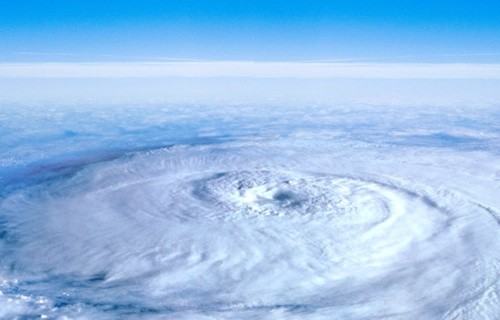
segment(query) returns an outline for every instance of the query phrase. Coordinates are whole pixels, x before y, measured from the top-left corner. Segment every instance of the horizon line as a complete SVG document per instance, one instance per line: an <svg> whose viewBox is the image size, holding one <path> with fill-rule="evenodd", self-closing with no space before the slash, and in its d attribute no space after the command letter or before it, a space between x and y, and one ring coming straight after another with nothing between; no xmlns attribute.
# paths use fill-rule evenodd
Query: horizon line
<svg viewBox="0 0 500 320"><path fill-rule="evenodd" d="M298 61L214 60L143 60L145 61L61 62L56 61L38 62L0 62L0 78L171 78L282 78L319 79L357 78L362 79L500 79L500 63L434 62L371 62L309 61L302 60Z"/></svg>

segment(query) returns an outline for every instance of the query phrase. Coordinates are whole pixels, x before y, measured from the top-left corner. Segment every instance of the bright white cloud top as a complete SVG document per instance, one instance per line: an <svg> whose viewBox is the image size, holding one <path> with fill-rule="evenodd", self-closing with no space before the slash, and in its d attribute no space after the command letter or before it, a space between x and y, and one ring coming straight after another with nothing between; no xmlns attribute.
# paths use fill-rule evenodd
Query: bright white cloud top
<svg viewBox="0 0 500 320"><path fill-rule="evenodd" d="M1 316L62 316L93 319L131 318L160 319L330 319L335 318L358 319L376 318L413 319L495 319L500 313L500 203L497 192L500 176L498 111L494 109L425 109L313 107L268 109L244 107L127 107L111 108L12 108L0 114L5 138L0 154L1 202Z"/></svg>

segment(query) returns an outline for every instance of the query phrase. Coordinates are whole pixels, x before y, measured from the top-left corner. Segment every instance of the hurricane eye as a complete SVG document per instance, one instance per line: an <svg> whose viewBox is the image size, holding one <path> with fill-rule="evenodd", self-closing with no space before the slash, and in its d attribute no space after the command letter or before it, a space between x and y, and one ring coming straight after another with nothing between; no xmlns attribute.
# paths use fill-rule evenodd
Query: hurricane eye
<svg viewBox="0 0 500 320"><path fill-rule="evenodd" d="M297 199L297 197L293 192L289 191L280 191L282 190L278 191L273 195L273 199L280 202L291 202L295 199Z"/></svg>

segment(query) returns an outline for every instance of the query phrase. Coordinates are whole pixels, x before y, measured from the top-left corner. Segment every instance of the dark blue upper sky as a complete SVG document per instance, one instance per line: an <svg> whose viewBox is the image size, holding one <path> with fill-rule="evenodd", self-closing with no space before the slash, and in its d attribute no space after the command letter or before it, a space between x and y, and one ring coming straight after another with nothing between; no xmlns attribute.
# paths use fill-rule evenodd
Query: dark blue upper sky
<svg viewBox="0 0 500 320"><path fill-rule="evenodd" d="M139 1L93 0L74 1L70 0L18 0L0 2L0 61L38 61L153 60L167 58L181 59L246 60L320 60L329 59L375 61L457 61L500 62L500 1L401 0L329 1L300 1L180 0L143 0Z"/></svg>

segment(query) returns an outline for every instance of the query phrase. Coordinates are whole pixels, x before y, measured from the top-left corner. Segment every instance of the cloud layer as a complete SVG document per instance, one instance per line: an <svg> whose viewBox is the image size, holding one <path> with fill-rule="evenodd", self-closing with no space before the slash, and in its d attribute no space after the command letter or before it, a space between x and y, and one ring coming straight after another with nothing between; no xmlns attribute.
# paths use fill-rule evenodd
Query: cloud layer
<svg viewBox="0 0 500 320"><path fill-rule="evenodd" d="M58 62L44 63L0 63L0 78L133 78L166 77L191 77L195 78L218 77L268 78L306 78L333 79L337 78L424 79L500 79L500 64L442 63L349 63L327 62L264 62L242 61L183 61L179 62L113 62L67 63Z"/></svg>
<svg viewBox="0 0 500 320"><path fill-rule="evenodd" d="M496 319L500 312L499 251L500 203L497 190L500 177L498 111L428 109L305 107L300 108L214 107L90 107L0 108L1 131L0 162L0 318L155 319L285 319L297 320L362 319Z"/></svg>

